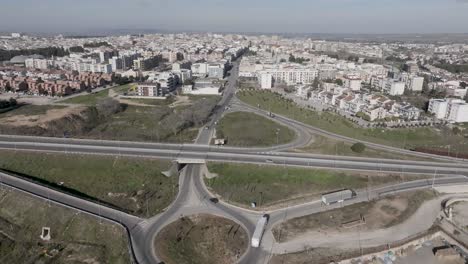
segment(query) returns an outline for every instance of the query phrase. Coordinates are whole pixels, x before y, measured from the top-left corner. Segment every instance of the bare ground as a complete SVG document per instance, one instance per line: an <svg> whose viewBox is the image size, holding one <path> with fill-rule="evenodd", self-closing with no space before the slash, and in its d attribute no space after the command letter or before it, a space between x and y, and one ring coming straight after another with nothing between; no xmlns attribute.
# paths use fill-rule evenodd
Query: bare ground
<svg viewBox="0 0 468 264"><path fill-rule="evenodd" d="M182 218L164 228L158 235L155 241L155 248L159 255L166 264L227 264L235 263L240 256L245 252L248 242L248 236L241 226L227 219L208 215L196 215Z"/></svg>

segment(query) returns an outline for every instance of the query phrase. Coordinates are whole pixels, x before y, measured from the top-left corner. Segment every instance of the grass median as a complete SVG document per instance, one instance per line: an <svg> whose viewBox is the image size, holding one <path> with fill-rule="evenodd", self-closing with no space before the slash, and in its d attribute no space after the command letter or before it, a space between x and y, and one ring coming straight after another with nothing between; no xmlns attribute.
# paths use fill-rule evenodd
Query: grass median
<svg viewBox="0 0 468 264"><path fill-rule="evenodd" d="M205 180L208 187L215 193L219 195L225 200L245 207L254 202L261 208L265 208L299 203L318 198L324 193L345 188L358 189L423 178L425 176L419 176L400 174L340 171L302 168L247 164L212 163L208 163L208 168L210 172L218 175L217 177Z"/></svg>
<svg viewBox="0 0 468 264"><path fill-rule="evenodd" d="M221 119L216 129L218 139L219 138L223 138L228 139L228 145L232 146L247 147L259 146L262 147L283 144L293 141L296 136L294 131L286 127L266 118L252 113L242 112L234 112L226 115Z"/></svg>
<svg viewBox="0 0 468 264"><path fill-rule="evenodd" d="M22 176L45 185L49 185L54 187L88 199L95 199L135 215L146 217L150 217L159 213L171 203L177 194L178 190L178 176L169 177L163 176L161 172L169 169L170 162L166 161L150 159L70 154L51 154L34 152L2 151L0 155L0 169Z"/></svg>

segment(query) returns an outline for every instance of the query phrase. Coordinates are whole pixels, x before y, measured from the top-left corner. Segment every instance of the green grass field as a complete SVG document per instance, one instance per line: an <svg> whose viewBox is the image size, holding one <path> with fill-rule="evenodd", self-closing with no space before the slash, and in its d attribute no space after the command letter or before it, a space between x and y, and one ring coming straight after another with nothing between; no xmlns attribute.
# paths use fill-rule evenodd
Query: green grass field
<svg viewBox="0 0 468 264"><path fill-rule="evenodd" d="M66 107L64 106L52 105L23 105L15 109L2 113L0 113L0 118L16 116L17 115L32 116L45 114L48 110L57 109L62 109Z"/></svg>
<svg viewBox="0 0 468 264"><path fill-rule="evenodd" d="M82 95L67 99L60 102L60 103L69 104L80 104L92 106L96 105L99 99L108 97L109 91L108 89L97 92L95 92L84 95Z"/></svg>
<svg viewBox="0 0 468 264"><path fill-rule="evenodd" d="M18 173L44 180L57 187L63 182L63 187L100 200L123 209L128 212L139 216L148 217L155 215L170 204L177 194L178 176L167 178L160 173L170 168L170 161L165 161L150 159L131 158L68 154L49 154L33 152L0 151L0 169Z"/></svg>
<svg viewBox="0 0 468 264"><path fill-rule="evenodd" d="M71 263L108 263L123 264L131 262L126 231L122 227L77 211L56 205L2 186L0 190L0 263L56 263L60 264ZM42 227L51 227L51 238L50 242L43 242L40 238Z"/></svg>
<svg viewBox="0 0 468 264"><path fill-rule="evenodd" d="M214 178L205 180L207 185L212 191L221 196L224 200L245 206L249 206L251 202L256 202L258 207L266 207L287 202L301 202L319 197L323 193L346 188L357 189L366 188L369 186L377 186L395 182L405 181L410 179L421 178L418 176L412 176L396 174L353 172L299 168L295 168L279 166L267 166L247 164L209 163L208 166L210 172L215 173L220 176Z"/></svg>
<svg viewBox="0 0 468 264"><path fill-rule="evenodd" d="M376 150L371 148L366 148L364 152L360 153L353 152L351 148L352 144L343 142L317 135L315 135L312 143L304 147L294 150L294 152L300 152L321 154L330 155L347 156L370 157L374 158L395 159L422 160L431 160L428 158L422 158L408 155L404 155L380 150Z"/></svg>
<svg viewBox="0 0 468 264"><path fill-rule="evenodd" d="M464 152L468 152L468 140L462 136L453 134L450 129L439 130L432 128L384 129L380 128L370 129L362 128L355 125L346 119L338 115L328 112L321 113L299 107L290 100L286 99L279 94L268 91L252 91L240 91L237 95L241 100L253 106L272 111L273 112L334 133L354 138L397 147L405 148L409 149L418 146L446 148L450 145L452 151Z"/></svg>
<svg viewBox="0 0 468 264"><path fill-rule="evenodd" d="M295 139L295 132L288 128L275 122L261 116L255 114L244 112L233 112L235 113L230 113L224 116L219 123L216 129L218 139L219 138L224 138L228 139L228 145L245 147L260 146L269 146L288 143Z"/></svg>

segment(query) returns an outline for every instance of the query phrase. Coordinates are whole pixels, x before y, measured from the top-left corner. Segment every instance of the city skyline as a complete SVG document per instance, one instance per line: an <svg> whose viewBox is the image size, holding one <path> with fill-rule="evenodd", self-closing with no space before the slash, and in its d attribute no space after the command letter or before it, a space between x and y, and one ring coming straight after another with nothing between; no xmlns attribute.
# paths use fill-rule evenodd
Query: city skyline
<svg viewBox="0 0 468 264"><path fill-rule="evenodd" d="M110 30L139 30L143 29L169 31L247 32L270 33L337 33L366 34L451 33L467 33L465 15L468 10L468 2L463 0L451 0L447 1L433 0L425 1L413 0L409 3L401 0L383 0L379 1L361 0L336 0L332 1L318 0L311 1L295 0L286 2L259 0L254 2L243 0L236 1L212 0L199 0L195 1L181 0L170 1L166 0L101 0L95 1L85 0L77 2L70 0L45 0L39 5L33 0L4 0L0 14L0 22L4 31L38 32L47 33L70 32L89 33ZM18 14L22 15L20 20Z"/></svg>

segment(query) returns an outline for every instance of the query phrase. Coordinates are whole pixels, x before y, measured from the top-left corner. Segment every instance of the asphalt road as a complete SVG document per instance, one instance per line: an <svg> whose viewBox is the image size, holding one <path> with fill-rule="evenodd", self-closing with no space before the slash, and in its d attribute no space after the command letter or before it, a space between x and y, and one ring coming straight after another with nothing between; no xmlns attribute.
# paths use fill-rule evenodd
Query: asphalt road
<svg viewBox="0 0 468 264"><path fill-rule="evenodd" d="M272 239L271 228L282 221L347 205L360 202L398 192L429 188L434 185L449 185L468 184L467 178L458 174L468 174L468 163L458 160L446 158L453 163L395 160L304 154L272 152L306 142L308 131L331 137L348 142L356 142L356 140L329 133L278 115L273 119L298 131L298 140L294 143L268 148L258 148L250 149L208 146L213 135L215 124L222 116L232 102L235 92L235 83L238 73L238 64L235 64L228 81L223 97L208 124L208 129L201 129L197 139L197 144L165 144L50 138L28 137L0 135L0 149L5 149L70 153L81 153L99 155L115 155L159 158L175 160L180 159L198 159L212 161L265 164L281 166L297 166L306 167L357 170L364 170L376 172L417 173L434 175L434 179L402 183L373 190L359 192L355 198L338 205L324 207L318 201L269 212L270 219L262 246L256 249L248 248L244 255L240 257L239 263L265 263L269 260L274 244ZM212 196L204 184L201 165L188 164L181 172L179 182L179 192L174 202L162 213L149 219L141 219L108 207L53 190L37 184L20 179L10 175L0 174L0 182L36 196L72 208L121 224L129 231L134 255L138 263L143 264L158 263L160 260L156 254L154 245L158 232L168 225L183 216L205 213L227 218L239 223L247 232L250 238L254 232L256 220L264 213L240 208L223 202L213 203L209 200ZM373 148L409 155L434 158L433 156L366 142L365 143ZM252 112L271 118L266 112L241 103L240 110Z"/></svg>
<svg viewBox="0 0 468 264"><path fill-rule="evenodd" d="M280 122L289 126L297 126L302 127L314 134L341 141L349 143L355 143L359 142L364 143L367 147L379 150L406 155L414 156L424 158L428 158L441 160L454 161L466 161L462 159L450 157L445 157L426 153L418 152L413 151L395 147L384 145L362 140L359 140L330 132L307 124L302 123L293 119L283 116L279 115L275 113L275 118ZM234 104L239 110L252 112L262 116L269 117L269 111L263 110L252 106L247 104L236 98Z"/></svg>
<svg viewBox="0 0 468 264"><path fill-rule="evenodd" d="M215 149L216 151L197 150L193 151L191 147L177 150L156 149L129 147L101 146L47 143L23 142L10 142L0 141L0 148L7 149L57 152L66 153L78 153L102 155L150 157L155 158L176 160L179 159L192 159L223 162L251 163L290 166L313 167L339 169L368 170L378 171L381 170L403 173L446 174L456 174L468 172L468 164L464 163L453 163L382 159L319 155L313 155L282 152L280 153L240 153L236 151L229 151L226 149Z"/></svg>

